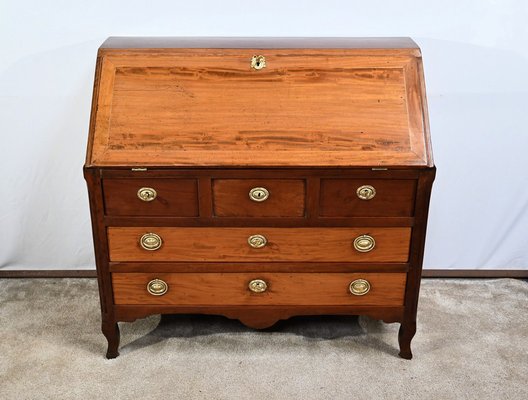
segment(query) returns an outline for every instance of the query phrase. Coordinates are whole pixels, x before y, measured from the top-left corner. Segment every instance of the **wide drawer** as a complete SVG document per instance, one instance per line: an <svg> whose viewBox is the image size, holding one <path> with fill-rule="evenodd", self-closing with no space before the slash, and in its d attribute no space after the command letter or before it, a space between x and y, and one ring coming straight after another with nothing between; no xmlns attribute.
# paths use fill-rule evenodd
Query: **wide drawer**
<svg viewBox="0 0 528 400"><path fill-rule="evenodd" d="M214 179L212 188L213 192L214 215L221 217L302 217L305 213L305 181L301 179Z"/></svg>
<svg viewBox="0 0 528 400"><path fill-rule="evenodd" d="M166 216L189 217L199 216L197 179L166 179L160 178L138 179L128 179L103 179L103 186L106 215L153 216Z"/></svg>
<svg viewBox="0 0 528 400"><path fill-rule="evenodd" d="M113 273L112 279L115 304L150 305L349 305L376 306L396 306L403 305L406 277L406 273L273 273L182 273L178 274L162 273Z"/></svg>
<svg viewBox="0 0 528 400"><path fill-rule="evenodd" d="M323 217L404 217L413 215L416 186L416 180L360 179L321 179L320 208L319 214Z"/></svg>
<svg viewBox="0 0 528 400"><path fill-rule="evenodd" d="M406 262L408 258L411 228L380 228L376 227L352 228L279 228L259 227L227 228L119 227L108 227L110 261L283 261L392 262Z"/></svg>

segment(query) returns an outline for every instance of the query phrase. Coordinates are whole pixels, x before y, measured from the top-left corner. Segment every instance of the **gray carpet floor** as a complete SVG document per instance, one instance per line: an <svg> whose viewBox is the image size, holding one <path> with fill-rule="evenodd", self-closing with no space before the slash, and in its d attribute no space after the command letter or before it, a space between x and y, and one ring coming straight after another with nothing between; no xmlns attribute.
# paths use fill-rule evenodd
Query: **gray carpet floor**
<svg viewBox="0 0 528 400"><path fill-rule="evenodd" d="M413 342L414 359L410 362L397 357L397 324L386 324L364 317L303 317L281 322L271 330L260 332L245 328L239 322L212 316L154 316L131 323L121 324L121 356L114 360L105 360L106 341L101 333L96 281L92 279L0 279L0 399L289 399L528 399L528 282L520 280L448 280L432 279L423 281L418 317L419 327Z"/></svg>

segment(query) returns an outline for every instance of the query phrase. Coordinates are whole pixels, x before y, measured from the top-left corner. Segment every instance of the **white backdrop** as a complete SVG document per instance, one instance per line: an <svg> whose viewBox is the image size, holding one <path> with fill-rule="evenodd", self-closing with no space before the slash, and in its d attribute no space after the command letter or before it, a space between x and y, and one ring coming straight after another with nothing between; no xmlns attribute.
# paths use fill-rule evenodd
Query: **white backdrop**
<svg viewBox="0 0 528 400"><path fill-rule="evenodd" d="M425 268L470 269L528 269L528 2L524 0L364 1L277 1L273 0L231 1L118 1L0 0L0 215L0 269L65 269L94 268L94 263L86 187L82 173L88 126L96 51L100 43L108 36L410 36L418 42L423 51L435 159L438 170L431 206Z"/></svg>

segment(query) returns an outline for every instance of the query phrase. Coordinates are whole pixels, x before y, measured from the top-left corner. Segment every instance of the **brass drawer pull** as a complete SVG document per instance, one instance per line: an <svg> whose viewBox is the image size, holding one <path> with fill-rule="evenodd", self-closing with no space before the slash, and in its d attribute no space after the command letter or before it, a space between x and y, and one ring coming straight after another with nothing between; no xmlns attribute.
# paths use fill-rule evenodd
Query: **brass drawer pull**
<svg viewBox="0 0 528 400"><path fill-rule="evenodd" d="M376 194L376 191L374 187L370 185L363 185L358 188L356 192L359 199L364 200L370 200L374 198Z"/></svg>
<svg viewBox="0 0 528 400"><path fill-rule="evenodd" d="M248 244L253 248L257 248L256 249L265 247L267 243L267 240L265 236L258 234L257 235L253 235L249 236L248 240Z"/></svg>
<svg viewBox="0 0 528 400"><path fill-rule="evenodd" d="M142 235L140 239L140 244L143 249L150 251L158 250L162 245L162 240L160 236L154 233L147 233L143 235Z"/></svg>
<svg viewBox="0 0 528 400"><path fill-rule="evenodd" d="M366 295L370 290L371 287L369 282L366 280L362 279L359 279L352 281L349 286L349 290L353 295L360 296Z"/></svg>
<svg viewBox="0 0 528 400"><path fill-rule="evenodd" d="M362 235L357 237L356 237L353 243L354 248L359 252L368 252L372 251L375 247L376 243L373 237L368 235Z"/></svg>
<svg viewBox="0 0 528 400"><path fill-rule="evenodd" d="M156 198L157 194L156 190L152 188L147 187L143 187L138 190L137 195L140 200L147 202L153 201Z"/></svg>
<svg viewBox="0 0 528 400"><path fill-rule="evenodd" d="M269 192L266 188L262 187L254 187L256 188L252 188L249 192L249 196L252 201L258 202L262 202L269 198Z"/></svg>
<svg viewBox="0 0 528 400"><path fill-rule="evenodd" d="M168 284L164 281L160 279L152 279L147 285L147 290L151 295L158 296L164 295L168 290Z"/></svg>
<svg viewBox="0 0 528 400"><path fill-rule="evenodd" d="M266 60L264 56L262 55L254 55L251 59L251 68L255 69L256 70L260 70L266 67Z"/></svg>
<svg viewBox="0 0 528 400"><path fill-rule="evenodd" d="M255 293L262 293L266 291L267 289L267 284L264 280L258 279L254 279L256 280L251 280L248 285L250 291L254 292Z"/></svg>

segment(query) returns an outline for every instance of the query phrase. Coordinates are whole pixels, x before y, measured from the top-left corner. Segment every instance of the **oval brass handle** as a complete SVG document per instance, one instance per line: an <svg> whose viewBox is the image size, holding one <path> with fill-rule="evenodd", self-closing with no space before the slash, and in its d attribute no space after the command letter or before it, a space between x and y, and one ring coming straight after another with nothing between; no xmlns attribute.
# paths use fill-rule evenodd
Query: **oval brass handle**
<svg viewBox="0 0 528 400"><path fill-rule="evenodd" d="M363 279L359 279L352 281L349 286L349 290L353 295L360 296L366 295L370 290L371 286L369 282L367 280Z"/></svg>
<svg viewBox="0 0 528 400"><path fill-rule="evenodd" d="M160 296L164 294L168 291L168 284L164 281L160 279L154 279L147 283L147 291L152 295L156 296Z"/></svg>
<svg viewBox="0 0 528 400"><path fill-rule="evenodd" d="M254 55L251 59L251 68L255 69L256 70L260 70L266 67L266 60L264 56L262 55Z"/></svg>
<svg viewBox="0 0 528 400"><path fill-rule="evenodd" d="M140 240L140 244L142 248L149 251L153 251L159 249L162 245L162 240L160 236L154 233L149 232L141 236Z"/></svg>
<svg viewBox="0 0 528 400"><path fill-rule="evenodd" d="M256 248L256 249L265 247L267 243L267 240L265 236L258 234L254 235L252 235L248 237L248 243L252 248Z"/></svg>
<svg viewBox="0 0 528 400"><path fill-rule="evenodd" d="M356 237L353 243L354 248L359 252L368 252L372 251L375 247L376 243L373 237L369 235L362 235L357 237Z"/></svg>
<svg viewBox="0 0 528 400"><path fill-rule="evenodd" d="M256 280L251 280L248 285L250 291L251 291L255 293L261 293L266 291L267 289L267 284L264 280L258 279L254 279Z"/></svg>
<svg viewBox="0 0 528 400"><path fill-rule="evenodd" d="M375 197L376 193L376 191L374 187L370 185L363 185L359 187L358 188L356 192L359 199L364 200L370 200Z"/></svg>
<svg viewBox="0 0 528 400"><path fill-rule="evenodd" d="M157 194L156 190L152 188L147 187L143 187L138 190L137 195L140 200L147 202L153 201L156 198Z"/></svg>
<svg viewBox="0 0 528 400"><path fill-rule="evenodd" d="M256 188L252 188L249 192L249 195L250 199L256 202L261 202L266 200L269 196L269 192L266 188L262 187L254 187Z"/></svg>

